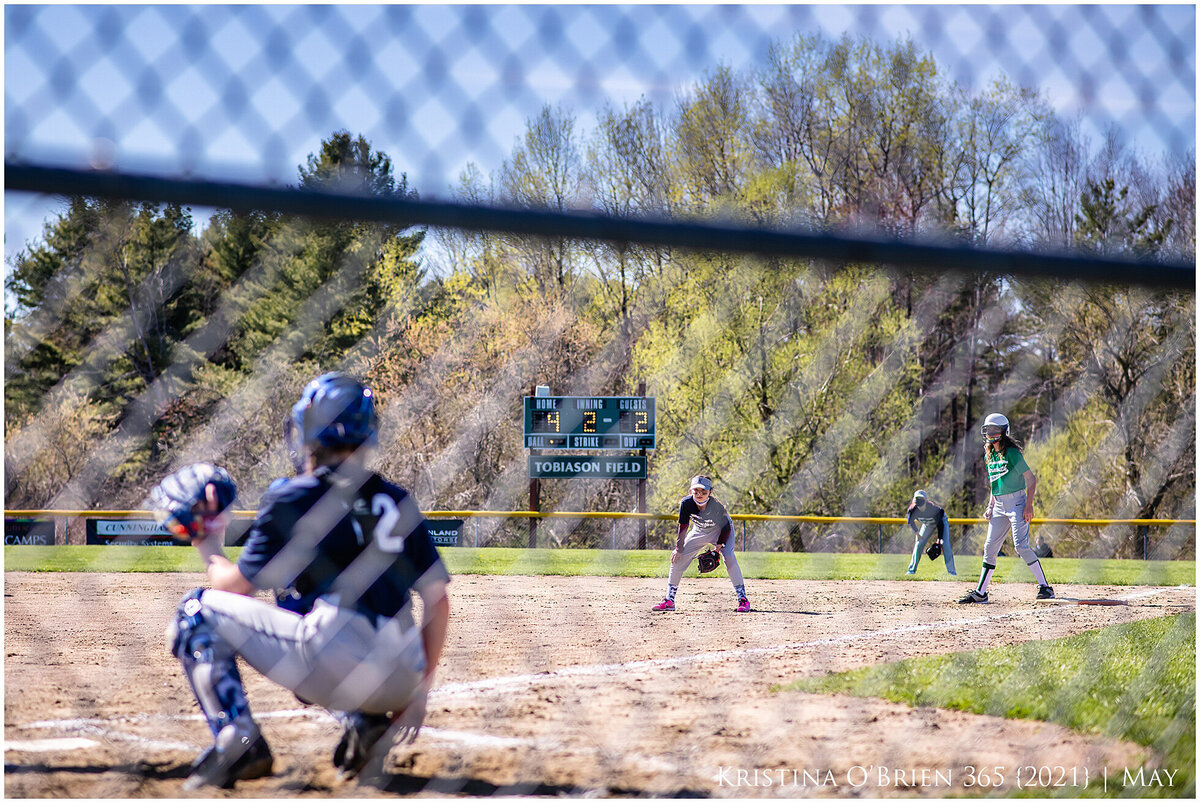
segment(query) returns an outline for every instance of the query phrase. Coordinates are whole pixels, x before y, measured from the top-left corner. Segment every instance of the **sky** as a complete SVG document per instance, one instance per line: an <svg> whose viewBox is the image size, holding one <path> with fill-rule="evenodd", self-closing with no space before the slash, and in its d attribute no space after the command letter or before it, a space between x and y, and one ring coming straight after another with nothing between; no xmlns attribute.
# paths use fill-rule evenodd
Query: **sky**
<svg viewBox="0 0 1200 803"><path fill-rule="evenodd" d="M839 5L611 6L432 6L196 6L7 6L5 10L5 159L60 165L112 165L119 169L245 182L295 183L298 168L335 129L362 133L425 198L446 197L468 161L488 173L500 167L528 120L546 103L566 105L579 115L581 129L606 102L618 107L644 96L664 108L720 63L744 71L761 64L768 45L800 33L851 34L888 42L909 37L955 81L977 93L999 76L1039 89L1067 117L1079 111L1093 136L1111 123L1147 154L1195 147L1195 6L853 6ZM5 193L5 265L60 205L51 198Z"/></svg>

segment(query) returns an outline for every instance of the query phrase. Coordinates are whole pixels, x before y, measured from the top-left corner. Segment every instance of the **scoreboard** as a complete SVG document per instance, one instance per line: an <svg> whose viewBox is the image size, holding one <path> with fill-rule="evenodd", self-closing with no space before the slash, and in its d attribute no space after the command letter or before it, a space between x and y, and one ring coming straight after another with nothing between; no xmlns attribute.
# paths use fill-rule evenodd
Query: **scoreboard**
<svg viewBox="0 0 1200 803"><path fill-rule="evenodd" d="M587 397L565 396L526 396L524 400L524 447L535 449L595 449L628 450L655 449L655 397Z"/></svg>

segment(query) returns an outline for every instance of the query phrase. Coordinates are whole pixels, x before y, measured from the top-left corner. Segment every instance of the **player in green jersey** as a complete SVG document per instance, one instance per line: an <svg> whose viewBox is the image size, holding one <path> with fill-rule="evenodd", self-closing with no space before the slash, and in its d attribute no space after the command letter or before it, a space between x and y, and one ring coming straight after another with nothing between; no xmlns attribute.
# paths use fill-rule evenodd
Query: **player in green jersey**
<svg viewBox="0 0 1200 803"><path fill-rule="evenodd" d="M996 560L1007 534L1011 531L1016 552L1025 561L1039 586L1036 600L1054 599L1054 591L1047 581L1038 557L1029 545L1029 526L1038 479L1026 462L1019 444L1010 437L1008 420L1003 414L993 413L986 417L981 430L985 441L985 461L992 493L984 515L989 522L979 584L958 601L963 604L988 602L988 587L996 566Z"/></svg>

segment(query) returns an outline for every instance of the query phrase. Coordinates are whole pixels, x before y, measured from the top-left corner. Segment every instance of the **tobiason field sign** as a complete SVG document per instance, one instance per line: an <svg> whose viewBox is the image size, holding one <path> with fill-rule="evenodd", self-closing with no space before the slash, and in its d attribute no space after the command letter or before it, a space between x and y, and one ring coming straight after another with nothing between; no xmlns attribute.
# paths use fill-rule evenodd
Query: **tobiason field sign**
<svg viewBox="0 0 1200 803"><path fill-rule="evenodd" d="M559 456L532 456L528 457L529 475L530 479L553 478L645 479L647 478L647 458L643 456L621 456L601 457Z"/></svg>

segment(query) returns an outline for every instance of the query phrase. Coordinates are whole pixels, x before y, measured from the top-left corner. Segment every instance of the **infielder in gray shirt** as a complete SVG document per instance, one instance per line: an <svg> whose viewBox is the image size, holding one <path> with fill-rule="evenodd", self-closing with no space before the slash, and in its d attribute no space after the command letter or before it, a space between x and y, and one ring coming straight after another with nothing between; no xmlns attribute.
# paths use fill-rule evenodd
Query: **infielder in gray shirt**
<svg viewBox="0 0 1200 803"><path fill-rule="evenodd" d="M734 551L733 523L724 505L711 494L713 485L710 477L699 475L691 480L690 495L681 499L676 547L672 553L667 596L651 609L655 611L675 611L675 594L683 574L694 559L711 545L717 548L725 565L738 600L737 612L749 612L750 604L745 590L744 581Z"/></svg>

